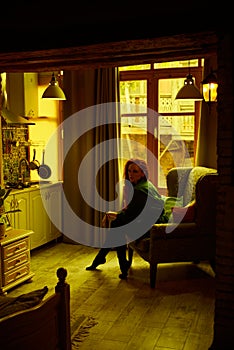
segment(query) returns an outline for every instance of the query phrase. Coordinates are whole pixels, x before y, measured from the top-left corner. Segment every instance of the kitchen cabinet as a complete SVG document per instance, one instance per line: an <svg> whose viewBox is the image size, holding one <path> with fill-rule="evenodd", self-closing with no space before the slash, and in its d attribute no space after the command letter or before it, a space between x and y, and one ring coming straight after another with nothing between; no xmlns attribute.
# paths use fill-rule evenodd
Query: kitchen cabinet
<svg viewBox="0 0 234 350"><path fill-rule="evenodd" d="M41 196L40 189L30 191L30 227L33 229L34 233L31 238L31 249L37 248L38 247L46 243L47 243L47 231L51 230L50 229L50 226L45 209L44 208Z"/></svg>
<svg viewBox="0 0 234 350"><path fill-rule="evenodd" d="M14 287L23 282L31 279L35 274L31 272L30 261L30 236L34 233L30 230L25 230L11 229L6 232L5 237L0 240L0 293L5 294L7 290Z"/></svg>
<svg viewBox="0 0 234 350"><path fill-rule="evenodd" d="M61 184L57 183L49 186L44 186L35 190L30 192L30 226L34 233L31 238L31 249L36 248L61 236L61 233L57 227L53 223L50 219L53 215L56 212L60 221L59 227L61 227L62 214L61 193Z"/></svg>
<svg viewBox="0 0 234 350"><path fill-rule="evenodd" d="M17 192L9 195L5 202L5 211L19 209L22 211L9 214L9 218L12 226L16 229L31 229L33 232L31 236L31 250L41 246L61 236L61 232L53 223L49 218L52 217L56 214L56 222L59 222L59 227L62 227L62 208L61 183L54 183L56 184L45 185L38 187L33 187L26 189L17 191Z"/></svg>
<svg viewBox="0 0 234 350"><path fill-rule="evenodd" d="M29 192L25 191L22 191L22 192L11 194L8 196L4 203L5 209L5 211L13 210L17 210L17 209L21 210L20 212L10 213L8 214L10 221L12 227L19 229L26 229L30 228L30 218L29 214L30 208L30 199Z"/></svg>
<svg viewBox="0 0 234 350"><path fill-rule="evenodd" d="M41 194L42 198L46 201L46 205L47 211L46 213L48 225L47 234L47 241L50 241L61 236L61 233L57 227L53 223L49 218L55 218L56 222L61 229L62 227L62 194L61 196L62 185L60 184L56 184L45 189L41 189ZM44 209L44 204L43 207Z"/></svg>
<svg viewBox="0 0 234 350"><path fill-rule="evenodd" d="M30 196L30 227L34 232L31 238L31 249L33 249L42 246L42 245L60 237L61 233L60 231L53 223L50 219L55 211L56 212L60 221L59 227L62 227L61 221L62 219L62 206L61 187L61 183L46 186L42 186L29 192Z"/></svg>

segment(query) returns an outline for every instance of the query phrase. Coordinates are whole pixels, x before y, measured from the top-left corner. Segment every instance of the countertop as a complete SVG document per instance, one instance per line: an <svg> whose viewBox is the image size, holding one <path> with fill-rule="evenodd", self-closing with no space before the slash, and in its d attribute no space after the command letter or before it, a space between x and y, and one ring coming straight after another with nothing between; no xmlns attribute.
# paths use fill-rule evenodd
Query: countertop
<svg viewBox="0 0 234 350"><path fill-rule="evenodd" d="M10 193L10 195L13 194L17 194L19 193L33 191L43 187L43 188L47 188L56 185L61 184L64 182L62 181L58 181L54 182L50 181L41 181L38 183L32 184L31 186L20 189L15 188L14 187Z"/></svg>

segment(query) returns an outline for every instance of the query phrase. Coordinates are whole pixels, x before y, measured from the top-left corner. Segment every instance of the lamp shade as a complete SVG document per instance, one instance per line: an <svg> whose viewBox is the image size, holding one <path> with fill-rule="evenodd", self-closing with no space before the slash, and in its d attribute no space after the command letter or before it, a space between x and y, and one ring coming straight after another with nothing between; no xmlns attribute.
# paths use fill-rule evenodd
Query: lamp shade
<svg viewBox="0 0 234 350"><path fill-rule="evenodd" d="M212 72L202 81L203 96L205 101L208 102L217 102L217 92L218 84L216 75Z"/></svg>
<svg viewBox="0 0 234 350"><path fill-rule="evenodd" d="M43 99L60 100L66 100L66 97L63 91L59 86L58 82L54 74L53 72L51 80L48 87L47 87L42 96Z"/></svg>
<svg viewBox="0 0 234 350"><path fill-rule="evenodd" d="M187 99L196 101L200 101L203 100L203 97L200 92L197 86L195 85L194 80L191 74L188 74L184 82L184 86L179 90L176 96L176 99L183 99L181 100Z"/></svg>

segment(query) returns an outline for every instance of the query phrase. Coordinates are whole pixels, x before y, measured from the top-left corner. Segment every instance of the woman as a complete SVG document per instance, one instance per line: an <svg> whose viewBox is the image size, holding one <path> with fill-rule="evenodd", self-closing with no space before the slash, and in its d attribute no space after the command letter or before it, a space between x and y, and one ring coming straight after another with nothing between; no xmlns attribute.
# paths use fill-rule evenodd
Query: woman
<svg viewBox="0 0 234 350"><path fill-rule="evenodd" d="M124 172L124 177L126 181L124 189L124 202L126 205L121 211L116 213L110 212L106 213L103 219L103 225L110 223L111 228L122 226L128 224L140 215L146 204L149 211L153 211L155 216L158 218L157 222L163 222L164 209L164 202L156 188L148 179L148 169L144 160L138 159L129 159L125 165ZM127 279L128 271L130 267L130 263L126 258L126 245L116 247L121 273L118 278ZM95 270L97 266L106 262L106 256L111 249L107 247L108 248L101 248L90 266L86 267L86 270ZM129 203L128 202L128 194L134 192ZM131 237L131 232L127 235ZM142 237L146 233L142 232Z"/></svg>

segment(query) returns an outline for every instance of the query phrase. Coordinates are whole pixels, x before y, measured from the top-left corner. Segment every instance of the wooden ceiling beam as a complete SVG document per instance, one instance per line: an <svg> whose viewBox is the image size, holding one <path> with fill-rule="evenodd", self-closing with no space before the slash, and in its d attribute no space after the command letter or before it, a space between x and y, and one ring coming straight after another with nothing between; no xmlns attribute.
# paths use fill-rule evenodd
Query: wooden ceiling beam
<svg viewBox="0 0 234 350"><path fill-rule="evenodd" d="M217 38L215 32L203 32L201 33L181 34L173 36L150 39L132 40L81 46L64 48L18 52L0 53L0 72L19 72L42 71L63 70L67 69L72 70L87 68L95 68L144 63L160 62L164 61L206 57L217 53Z"/></svg>

